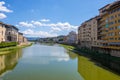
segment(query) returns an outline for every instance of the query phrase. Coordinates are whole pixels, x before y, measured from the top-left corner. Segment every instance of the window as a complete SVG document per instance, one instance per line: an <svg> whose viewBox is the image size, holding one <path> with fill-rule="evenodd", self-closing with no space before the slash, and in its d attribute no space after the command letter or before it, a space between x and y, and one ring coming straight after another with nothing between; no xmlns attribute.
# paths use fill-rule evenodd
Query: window
<svg viewBox="0 0 120 80"><path fill-rule="evenodd" d="M117 32L115 32L115 35L117 35Z"/></svg>
<svg viewBox="0 0 120 80"><path fill-rule="evenodd" d="M120 26L118 26L118 29L120 29Z"/></svg>
<svg viewBox="0 0 120 80"><path fill-rule="evenodd" d="M120 31L119 34L120 36Z"/></svg>
<svg viewBox="0 0 120 80"><path fill-rule="evenodd" d="M120 14L117 15L120 17Z"/></svg>
<svg viewBox="0 0 120 80"><path fill-rule="evenodd" d="M116 25L115 29L119 28L117 27Z"/></svg>
<svg viewBox="0 0 120 80"><path fill-rule="evenodd" d="M109 30L113 30L113 26L112 28L109 28Z"/></svg>
<svg viewBox="0 0 120 80"><path fill-rule="evenodd" d="M120 37L117 39L120 40Z"/></svg>
<svg viewBox="0 0 120 80"><path fill-rule="evenodd" d="M9 34L10 36L10 31Z"/></svg>
<svg viewBox="0 0 120 80"><path fill-rule="evenodd" d="M120 23L120 19L119 18L118 23Z"/></svg>
<svg viewBox="0 0 120 80"><path fill-rule="evenodd" d="M111 32L112 36L116 35L113 33L112 33Z"/></svg>
<svg viewBox="0 0 120 80"><path fill-rule="evenodd" d="M113 16L109 17L111 18L111 20L115 17Z"/></svg>
<svg viewBox="0 0 120 80"><path fill-rule="evenodd" d="M114 23L115 22L110 22L109 25L113 25Z"/></svg>
<svg viewBox="0 0 120 80"><path fill-rule="evenodd" d="M116 19L115 22L116 23L117 23Z"/></svg>
<svg viewBox="0 0 120 80"><path fill-rule="evenodd" d="M108 19L106 19L106 23L108 23Z"/></svg>
<svg viewBox="0 0 120 80"><path fill-rule="evenodd" d="M114 36L116 34L112 32L112 33L107 34L110 36Z"/></svg>

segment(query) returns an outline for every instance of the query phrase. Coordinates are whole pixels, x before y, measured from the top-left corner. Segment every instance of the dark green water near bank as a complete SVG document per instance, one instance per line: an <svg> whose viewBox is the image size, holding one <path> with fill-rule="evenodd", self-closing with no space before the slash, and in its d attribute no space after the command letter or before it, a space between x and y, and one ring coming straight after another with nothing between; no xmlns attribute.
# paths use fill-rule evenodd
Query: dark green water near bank
<svg viewBox="0 0 120 80"><path fill-rule="evenodd" d="M13 51L12 51L8 54L0 55L0 80L120 80L120 76L114 73L96 65L96 64L92 62L88 59L84 57L68 51L62 47L58 45L33 44L32 46L26 48ZM113 65L115 65L114 63Z"/></svg>

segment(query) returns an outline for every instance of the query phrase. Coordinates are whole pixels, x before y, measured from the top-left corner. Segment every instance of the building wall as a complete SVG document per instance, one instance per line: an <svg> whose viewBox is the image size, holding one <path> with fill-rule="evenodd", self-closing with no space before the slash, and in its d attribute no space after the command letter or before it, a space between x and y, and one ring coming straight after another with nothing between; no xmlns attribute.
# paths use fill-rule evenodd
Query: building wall
<svg viewBox="0 0 120 80"><path fill-rule="evenodd" d="M84 47L91 48L92 46L96 46L97 45L98 35L97 37L98 33L97 35L98 31L97 32L98 28L97 30L98 26L97 28L98 24L97 17L93 17L95 18L92 18L89 20L85 22L79 27L78 32L78 44L82 46L80 47Z"/></svg>
<svg viewBox="0 0 120 80"><path fill-rule="evenodd" d="M18 33L18 42L19 44L24 42L24 38L22 33Z"/></svg>
<svg viewBox="0 0 120 80"><path fill-rule="evenodd" d="M108 14L109 18L109 23L108 32L106 38L108 39L108 43L115 42L120 42L120 4L119 6L120 2L119 1L119 4L113 5L113 7L110 7L109 11L108 12L109 16ZM117 5L118 5L118 6L117 7Z"/></svg>
<svg viewBox="0 0 120 80"><path fill-rule="evenodd" d="M0 42L5 41L5 33L6 29L4 24L2 23L0 23Z"/></svg>
<svg viewBox="0 0 120 80"><path fill-rule="evenodd" d="M99 21L99 23L98 36L100 40L103 40L103 46L111 46L111 42L112 44L112 46L120 46L120 4L119 6L120 2L120 1L116 1L110 4L105 6L99 10L101 18Z"/></svg>
<svg viewBox="0 0 120 80"><path fill-rule="evenodd" d="M76 44L77 40L77 36L76 32L72 31L68 34L67 39L67 43L72 44Z"/></svg>
<svg viewBox="0 0 120 80"><path fill-rule="evenodd" d="M109 5L106 6L100 10L100 18L101 16L99 27L101 29L98 29L102 31L98 34L101 36L100 40L108 41L107 40L105 36L107 35L108 29L107 24L108 26L108 19L107 21L108 17L108 14L106 9L107 9Z"/></svg>
<svg viewBox="0 0 120 80"><path fill-rule="evenodd" d="M6 34L5 32L6 37L6 41L9 42L18 42L18 29L15 27L11 25L6 25Z"/></svg>
<svg viewBox="0 0 120 80"><path fill-rule="evenodd" d="M28 42L27 38L23 37L23 42L26 43Z"/></svg>

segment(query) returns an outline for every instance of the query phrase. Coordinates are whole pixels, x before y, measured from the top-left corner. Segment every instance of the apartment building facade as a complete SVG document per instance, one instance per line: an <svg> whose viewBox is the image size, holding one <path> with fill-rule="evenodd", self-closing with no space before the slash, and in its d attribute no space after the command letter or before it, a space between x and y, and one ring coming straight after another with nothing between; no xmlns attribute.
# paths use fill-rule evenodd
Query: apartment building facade
<svg viewBox="0 0 120 80"><path fill-rule="evenodd" d="M18 42L18 28L14 27L16 26L6 24L5 26L6 28L6 34L5 32L6 38L6 42Z"/></svg>
<svg viewBox="0 0 120 80"><path fill-rule="evenodd" d="M100 16L98 22L98 40L102 41L101 42L101 46L104 46L108 44L106 44L107 42L107 38L106 38L108 30L108 25L109 27L108 20L108 16L107 9L108 9L110 4L109 4L105 6L100 9L99 10Z"/></svg>
<svg viewBox="0 0 120 80"><path fill-rule="evenodd" d="M120 46L120 1L118 1L120 0L116 1L103 7L104 8L99 9L101 19L100 17L99 21L98 32L99 30L98 35L99 33L98 37L100 41L101 39L103 42L103 46Z"/></svg>
<svg viewBox="0 0 120 80"><path fill-rule="evenodd" d="M109 21L109 25L107 34L106 38L108 39L108 45L111 46L120 46L120 1L116 1L118 2L113 2L115 3L111 4L108 10L108 11L109 16L108 14L109 18L108 16Z"/></svg>
<svg viewBox="0 0 120 80"><path fill-rule="evenodd" d="M0 42L4 42L5 40L5 34L6 30L5 25L4 23L0 22Z"/></svg>
<svg viewBox="0 0 120 80"><path fill-rule="evenodd" d="M84 22L78 29L78 43L80 46L81 47L86 47L91 49L92 48L96 50L96 49L101 53L111 54L109 55L120 57L120 0L118 0L110 4L108 4L103 7L99 9L99 16L96 17Z"/></svg>
<svg viewBox="0 0 120 80"><path fill-rule="evenodd" d="M97 46L98 44L98 35L97 37L98 33L98 16L97 16L93 18L92 18L87 21L83 23L82 24L78 29L78 44L82 46L80 47L84 47L91 48L93 46Z"/></svg>

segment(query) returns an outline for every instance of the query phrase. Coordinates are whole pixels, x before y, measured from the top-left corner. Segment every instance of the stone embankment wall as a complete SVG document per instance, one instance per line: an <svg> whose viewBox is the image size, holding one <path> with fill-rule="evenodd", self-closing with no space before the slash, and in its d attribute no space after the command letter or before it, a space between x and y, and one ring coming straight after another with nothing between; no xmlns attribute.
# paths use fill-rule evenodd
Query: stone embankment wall
<svg viewBox="0 0 120 80"><path fill-rule="evenodd" d="M93 48L88 48L96 51L100 52L98 53L103 53L111 55L111 56L120 57L120 50L118 49L113 49L107 48L95 47L91 47ZM79 45L78 47L81 49L82 47Z"/></svg>

